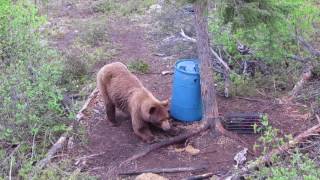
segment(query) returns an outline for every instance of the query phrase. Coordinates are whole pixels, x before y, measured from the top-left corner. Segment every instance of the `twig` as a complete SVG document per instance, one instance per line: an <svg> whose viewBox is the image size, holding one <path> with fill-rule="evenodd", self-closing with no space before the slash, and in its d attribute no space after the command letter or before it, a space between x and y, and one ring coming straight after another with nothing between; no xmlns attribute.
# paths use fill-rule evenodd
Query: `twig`
<svg viewBox="0 0 320 180"><path fill-rule="evenodd" d="M206 173L204 174L191 176L184 179L185 180L199 180L206 179L213 176L215 174L211 173Z"/></svg>
<svg viewBox="0 0 320 180"><path fill-rule="evenodd" d="M10 165L9 176L9 180L13 179L12 178L12 171L13 161L13 157L11 157Z"/></svg>
<svg viewBox="0 0 320 180"><path fill-rule="evenodd" d="M76 159L78 161L85 159L94 158L92 157L100 156L106 153L107 152L103 152L99 153L86 156L81 157Z"/></svg>
<svg viewBox="0 0 320 180"><path fill-rule="evenodd" d="M249 101L252 101L264 103L270 103L268 101L259 99L251 98L243 97L239 96L235 96L237 97L235 98L242 99Z"/></svg>
<svg viewBox="0 0 320 180"><path fill-rule="evenodd" d="M167 168L158 168L142 170L132 171L119 173L119 175L135 175L143 173L170 173L187 172L192 172L205 170L208 167L204 166L198 166L194 167L185 167Z"/></svg>
<svg viewBox="0 0 320 180"><path fill-rule="evenodd" d="M195 43L198 41L196 39L192 38L191 37L186 35L183 29L181 27L181 30L180 35L186 39L187 40L191 42Z"/></svg>
<svg viewBox="0 0 320 180"><path fill-rule="evenodd" d="M320 118L318 114L315 114L315 116L319 124L320 124Z"/></svg>

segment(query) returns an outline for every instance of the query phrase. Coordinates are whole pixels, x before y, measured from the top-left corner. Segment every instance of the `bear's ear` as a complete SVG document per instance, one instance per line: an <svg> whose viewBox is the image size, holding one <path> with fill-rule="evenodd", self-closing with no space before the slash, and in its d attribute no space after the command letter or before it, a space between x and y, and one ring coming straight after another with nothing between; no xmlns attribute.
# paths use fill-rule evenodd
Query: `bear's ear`
<svg viewBox="0 0 320 180"><path fill-rule="evenodd" d="M151 115L155 113L156 109L156 107L152 106L151 106L149 110L149 114Z"/></svg>
<svg viewBox="0 0 320 180"><path fill-rule="evenodd" d="M161 100L161 105L166 106L168 106L169 102L169 99L166 100L162 101Z"/></svg>

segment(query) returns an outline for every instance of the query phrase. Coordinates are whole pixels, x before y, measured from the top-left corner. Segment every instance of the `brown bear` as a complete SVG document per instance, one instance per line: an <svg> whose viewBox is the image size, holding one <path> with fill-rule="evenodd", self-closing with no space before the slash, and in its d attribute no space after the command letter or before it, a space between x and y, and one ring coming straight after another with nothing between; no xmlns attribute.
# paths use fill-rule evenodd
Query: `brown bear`
<svg viewBox="0 0 320 180"><path fill-rule="evenodd" d="M154 125L166 131L170 130L169 114L167 108L168 104L168 100L160 101L152 95L150 91L145 88L138 78L129 71L125 65L119 62L108 64L101 68L97 74L97 86L104 100L106 108L107 118L113 125L117 124L115 117L115 108L119 109L125 113L130 115L132 120L132 126L135 134L141 138L144 142L153 142L154 137L149 128L149 124Z"/></svg>

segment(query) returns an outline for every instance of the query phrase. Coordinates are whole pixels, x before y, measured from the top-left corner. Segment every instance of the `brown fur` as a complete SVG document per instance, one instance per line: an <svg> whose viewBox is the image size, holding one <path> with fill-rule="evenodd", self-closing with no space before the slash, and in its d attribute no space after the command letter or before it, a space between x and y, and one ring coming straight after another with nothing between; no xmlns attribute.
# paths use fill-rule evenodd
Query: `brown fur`
<svg viewBox="0 0 320 180"><path fill-rule="evenodd" d="M138 79L138 78L129 71L125 65L119 62L109 64L105 65L97 74L97 86L104 100L106 108L107 117L112 124L116 125L117 123L115 117L115 107L126 113L131 115L133 129L136 135L146 142L151 142L154 138L149 128L149 123L150 123L163 129L164 130L170 130L169 115L167 109L168 101L160 101L153 96L151 92L146 89Z"/></svg>

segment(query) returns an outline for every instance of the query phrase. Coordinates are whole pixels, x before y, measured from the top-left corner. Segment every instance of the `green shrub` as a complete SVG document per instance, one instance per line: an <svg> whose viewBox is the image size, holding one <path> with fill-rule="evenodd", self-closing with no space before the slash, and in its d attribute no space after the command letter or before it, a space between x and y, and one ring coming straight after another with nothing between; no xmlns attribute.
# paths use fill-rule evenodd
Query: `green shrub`
<svg viewBox="0 0 320 180"><path fill-rule="evenodd" d="M62 96L64 89L58 85L62 78L63 66L63 62L61 57L58 53L46 46L41 45L38 30L41 25L45 22L44 18L39 16L36 8L27 0L19 0L14 2L9 0L0 0L0 59L1 63L0 70L0 142L5 142L12 145L0 147L4 151L0 157L0 176L4 177L8 176L11 162L12 162L12 175L19 175L25 179L32 168L33 163L42 158L47 149L56 138L59 135L67 130L67 124L71 122L65 113L61 105ZM9 158L5 159L13 150L18 143L18 150Z"/></svg>
<svg viewBox="0 0 320 180"><path fill-rule="evenodd" d="M262 166L255 170L249 173L247 179L266 179L275 180L282 179L286 180L297 179L320 179L320 174L319 167L314 160L310 159L307 154L302 154L297 147L293 152L285 156L277 156L271 157L271 166ZM287 135L283 137L280 137L279 130L273 127L269 124L268 117L264 116L262 119L262 127L256 128L255 126L255 132L262 132L262 135L258 138L258 142L256 143L254 149L258 148L262 149L262 155L266 154L275 148L278 148L286 142L292 140L292 135Z"/></svg>

